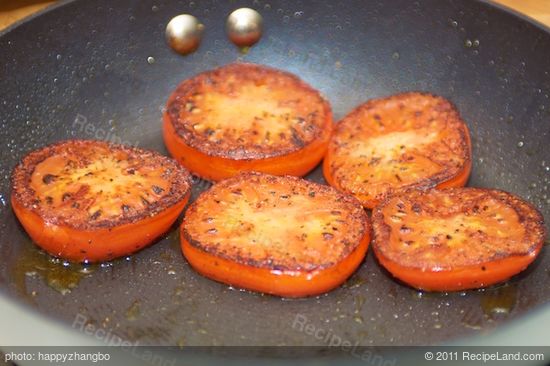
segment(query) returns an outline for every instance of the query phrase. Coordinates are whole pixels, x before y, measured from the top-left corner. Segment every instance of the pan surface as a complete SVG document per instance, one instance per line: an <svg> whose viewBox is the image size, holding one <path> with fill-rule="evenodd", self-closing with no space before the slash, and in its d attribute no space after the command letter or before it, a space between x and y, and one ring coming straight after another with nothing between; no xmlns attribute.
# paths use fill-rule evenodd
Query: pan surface
<svg viewBox="0 0 550 366"><path fill-rule="evenodd" d="M341 287L321 297L292 300L240 291L206 279L195 273L181 255L176 226L155 245L132 256L98 266L85 267L54 263L31 243L11 211L9 200L9 173L24 154L33 149L66 138L106 139L166 152L161 137L161 111L167 97L180 81L202 71L236 61L256 62L294 72L329 98L337 119L367 99L416 89L442 95L454 102L470 128L473 140L474 166L469 185L505 189L531 201L550 221L550 98L550 32L487 3L470 1L436 0L347 1L343 2L266 0L242 1L70 1L0 35L0 292L6 297L77 329L81 321L143 345L327 345L325 340L304 331L304 323L359 345L409 345L441 343L469 335L493 332L495 327L543 306L550 312L550 252L548 244L530 268L507 283L483 290L444 294L421 293L395 281L376 262L370 252L360 269ZM225 17L241 5L258 9L264 17L265 33L261 41L244 55L227 40L224 31ZM185 57L172 53L164 41L164 27L170 18L181 13L192 13L206 25L204 38L198 51ZM210 183L196 181L192 199ZM320 169L316 169L307 179L323 182Z"/></svg>

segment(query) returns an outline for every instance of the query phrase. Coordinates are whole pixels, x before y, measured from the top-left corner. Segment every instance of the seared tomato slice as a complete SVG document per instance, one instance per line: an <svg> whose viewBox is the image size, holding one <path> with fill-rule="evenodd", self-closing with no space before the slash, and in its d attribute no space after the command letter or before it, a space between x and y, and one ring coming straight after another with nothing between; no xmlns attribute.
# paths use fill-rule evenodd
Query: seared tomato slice
<svg viewBox="0 0 550 366"><path fill-rule="evenodd" d="M248 172L218 183L199 197L187 210L181 229L181 241L183 253L193 267L200 273L215 280L246 289L288 297L296 297L320 294L328 291L339 285L354 272L363 259L368 247L370 236L370 222L360 203L351 196L343 194L330 187L313 183L291 176L275 176L252 172Z"/></svg>
<svg viewBox="0 0 550 366"><path fill-rule="evenodd" d="M407 93L380 99L371 100L358 107L338 123L328 149L323 168L325 177L331 185L345 192L353 194L368 208L372 208L388 196L410 188L444 187L459 187L465 184L469 176L471 168L471 145L468 129L451 103L442 97L419 93Z"/></svg>
<svg viewBox="0 0 550 366"><path fill-rule="evenodd" d="M155 152L97 141L79 140L68 140L48 146L32 152L26 156L13 172L11 201L14 212L33 241L52 255L74 261L102 261L133 253L147 245L169 228L177 218L187 201L190 188L189 173L175 161Z"/></svg>
<svg viewBox="0 0 550 366"><path fill-rule="evenodd" d="M332 129L332 113L328 102L315 90L292 74L262 66L250 64L233 64L203 73L181 83L168 100L164 120L164 139L169 152L189 170L207 179L218 180L232 176L241 171L258 171L278 175L304 175L318 164L325 153Z"/></svg>
<svg viewBox="0 0 550 366"><path fill-rule="evenodd" d="M534 260L541 250L546 235L542 215L533 207L519 198L503 191L472 188L448 188L450 189L422 191L415 190L391 197L373 211L373 222L374 234L373 249L380 263L397 278L418 289L437 291L451 291L483 287L504 281L523 270Z"/></svg>

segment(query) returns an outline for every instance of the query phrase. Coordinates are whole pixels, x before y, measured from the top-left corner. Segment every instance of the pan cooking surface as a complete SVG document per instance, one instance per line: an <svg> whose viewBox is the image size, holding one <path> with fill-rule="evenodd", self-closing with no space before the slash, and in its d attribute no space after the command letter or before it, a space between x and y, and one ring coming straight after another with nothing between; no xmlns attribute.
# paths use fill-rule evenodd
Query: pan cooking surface
<svg viewBox="0 0 550 366"><path fill-rule="evenodd" d="M155 245L133 256L99 266L84 268L51 263L29 240L12 213L9 202L9 173L23 155L33 149L64 138L94 138L126 143L165 152L161 136L161 111L168 95L181 80L208 69L238 60L260 63L294 72L327 96L338 119L364 100L404 91L423 90L452 99L471 129L475 161L470 185L503 189L513 192L532 202L550 222L550 149L550 79L548 61L550 34L526 22L484 3L453 1L357 1L339 5L335 2L275 1L119 1L115 1L71 2L22 25L0 37L0 157L0 287L3 294L80 330L84 322L140 344L192 345L327 345L326 340L304 332L305 323L353 343L365 345L408 345L437 343L476 333L486 333L502 323L518 317L550 300L550 252L546 245L539 259L526 271L505 284L484 290L445 294L421 293L393 280L368 253L365 263L342 287L317 298L289 300L233 289L197 275L182 258L176 227ZM225 16L242 5L258 9L264 17L266 31L261 41L244 55L225 38L224 27ZM197 53L184 57L172 53L164 42L164 27L171 17L187 11L205 23L205 36ZM196 181L192 199L210 184ZM307 179L324 182L319 167Z"/></svg>

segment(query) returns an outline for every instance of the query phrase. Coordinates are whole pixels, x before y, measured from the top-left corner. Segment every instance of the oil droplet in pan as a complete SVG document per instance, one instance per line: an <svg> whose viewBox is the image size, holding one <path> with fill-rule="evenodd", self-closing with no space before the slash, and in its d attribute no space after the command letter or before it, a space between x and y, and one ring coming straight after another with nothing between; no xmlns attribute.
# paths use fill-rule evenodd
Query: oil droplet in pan
<svg viewBox="0 0 550 366"><path fill-rule="evenodd" d="M23 242L21 251L16 262L11 270L14 279L19 292L27 296L32 300L32 294L29 294L27 288L27 277L37 277L42 278L47 285L63 295L70 293L73 289L77 287L81 279L89 275L96 269L95 265L72 263L67 262L53 257L38 248L31 242Z"/></svg>
<svg viewBox="0 0 550 366"><path fill-rule="evenodd" d="M135 321L139 316L141 312L140 306L141 304L139 300L135 300L132 304L127 310L125 314L126 318L130 321Z"/></svg>
<svg viewBox="0 0 550 366"><path fill-rule="evenodd" d="M181 348L182 348L186 345L186 341L184 337L183 336L181 337L177 340L177 346Z"/></svg>
<svg viewBox="0 0 550 366"><path fill-rule="evenodd" d="M517 289L515 285L508 284L498 288L484 291L480 301L482 309L485 315L491 319L501 314L510 314L515 307L517 300Z"/></svg>
<svg viewBox="0 0 550 366"><path fill-rule="evenodd" d="M469 308L465 310L467 311L461 310L461 312L463 315L461 321L462 325L467 328L478 330L482 329L484 318L483 314L480 314L479 309L475 308Z"/></svg>

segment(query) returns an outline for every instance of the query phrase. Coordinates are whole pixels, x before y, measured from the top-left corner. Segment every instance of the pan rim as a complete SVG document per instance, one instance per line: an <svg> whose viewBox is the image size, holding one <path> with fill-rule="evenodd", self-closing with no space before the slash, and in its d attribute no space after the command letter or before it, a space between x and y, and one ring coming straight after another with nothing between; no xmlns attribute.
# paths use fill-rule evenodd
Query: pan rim
<svg viewBox="0 0 550 366"><path fill-rule="evenodd" d="M539 21L533 18L507 6L503 4L495 2L492 0L476 0L477 2L489 7L498 9L500 11L516 17L529 24L546 33L550 33L550 26L547 26Z"/></svg>
<svg viewBox="0 0 550 366"><path fill-rule="evenodd" d="M53 10L55 10L69 4L78 1L76 0L59 0L59 2L48 5L42 9L14 22L4 29L0 30L0 38L6 35L16 28L41 16Z"/></svg>

